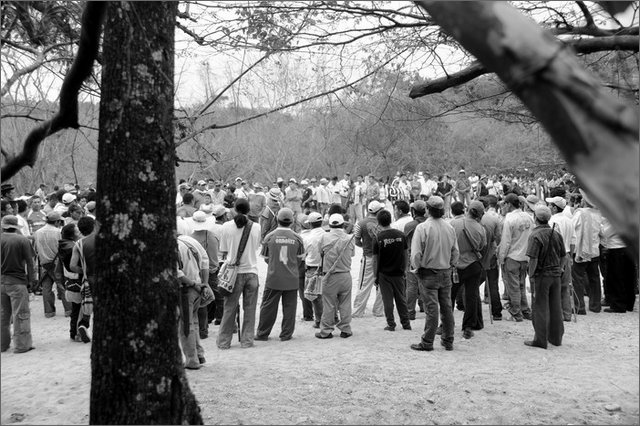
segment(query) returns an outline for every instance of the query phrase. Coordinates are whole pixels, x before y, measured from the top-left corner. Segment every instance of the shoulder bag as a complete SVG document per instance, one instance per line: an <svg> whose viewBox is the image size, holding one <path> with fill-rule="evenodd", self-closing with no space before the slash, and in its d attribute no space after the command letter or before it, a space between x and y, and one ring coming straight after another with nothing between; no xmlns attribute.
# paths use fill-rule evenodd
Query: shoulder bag
<svg viewBox="0 0 640 426"><path fill-rule="evenodd" d="M236 283L237 273L239 263L247 243L253 222L249 220L243 231L238 250L235 262L231 263L226 261L219 270L218 277L218 290L225 298L232 294Z"/></svg>

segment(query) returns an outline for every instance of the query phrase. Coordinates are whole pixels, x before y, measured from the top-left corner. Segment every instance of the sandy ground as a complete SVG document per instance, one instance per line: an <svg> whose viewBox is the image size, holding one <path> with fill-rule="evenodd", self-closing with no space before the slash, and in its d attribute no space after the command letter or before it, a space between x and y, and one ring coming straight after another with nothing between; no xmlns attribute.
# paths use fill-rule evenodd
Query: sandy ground
<svg viewBox="0 0 640 426"><path fill-rule="evenodd" d="M460 328L462 312L456 310L455 351L447 352L438 344L433 352L416 352L409 349L409 344L419 342L425 314L419 313L411 331L384 332L385 319L371 317L372 295L367 315L352 322L354 337L347 339L318 340L311 323L298 320L292 341L279 342L280 316L268 342L256 342L255 348L241 349L236 339L230 351L218 351L215 345L217 326L212 326L209 339L203 340L207 361L201 370L187 372L193 390L199 400L206 424L639 424L639 312L623 314L593 313L578 317L577 323L565 323L564 345L543 350L524 346L523 341L534 336L531 322L489 322L487 305L482 305L486 327L469 340L463 340ZM32 305L32 325L35 350L24 354L3 353L1 357L1 423L48 424L88 424L90 377L90 344L75 343L68 340L68 319L60 315L50 319L44 318L42 304L39 297ZM355 289L361 252L358 248L352 269ZM263 289L266 264L260 260L260 282Z"/></svg>

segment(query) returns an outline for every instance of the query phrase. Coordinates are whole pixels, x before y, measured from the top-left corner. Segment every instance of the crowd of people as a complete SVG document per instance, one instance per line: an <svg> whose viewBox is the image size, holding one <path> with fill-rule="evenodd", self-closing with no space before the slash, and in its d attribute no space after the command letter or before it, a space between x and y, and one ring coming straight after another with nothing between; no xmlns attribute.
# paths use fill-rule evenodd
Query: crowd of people
<svg viewBox="0 0 640 426"><path fill-rule="evenodd" d="M464 310L461 328L463 339L471 339L484 325L481 303L489 303L491 320L532 321L535 336L524 344L541 348L562 343L565 322L589 312L626 312L634 310L638 279L637 265L622 240L569 173L548 176L480 175L460 170L454 180L447 173L436 177L427 172L401 173L384 180L371 175L332 177L278 179L267 185L238 178L231 184L214 179L179 182L176 197L176 222L179 259L177 270L181 293L179 337L188 369L197 369L206 361L200 340L208 338L211 326L218 326L217 348L229 349L234 333L238 333L241 347L252 347L255 342L269 339L282 303L281 341L291 340L295 330L298 302L300 298L303 320L313 322L317 339L329 339L337 328L342 338L353 336L351 318L365 316L370 296L375 292L372 316L386 318L386 332L397 329L396 313L401 327L411 331L417 308L427 314L420 342L410 346L413 350L432 351L436 334L445 350L453 350L455 330L453 308ZM29 321L29 291L42 295L45 317L56 316L54 289L70 321L70 339L90 343L91 287L95 282L96 191L68 184L51 192L42 184L35 193L16 197L14 185L2 184L2 352L11 344L9 328L13 321L14 351L23 352L33 349ZM258 254L267 261L267 272L258 313ZM231 291L219 287L219 274L224 267L237 271ZM351 272L356 245L363 250L355 296ZM501 296L498 283L501 275L505 289ZM485 293L481 298L479 288L485 282Z"/></svg>

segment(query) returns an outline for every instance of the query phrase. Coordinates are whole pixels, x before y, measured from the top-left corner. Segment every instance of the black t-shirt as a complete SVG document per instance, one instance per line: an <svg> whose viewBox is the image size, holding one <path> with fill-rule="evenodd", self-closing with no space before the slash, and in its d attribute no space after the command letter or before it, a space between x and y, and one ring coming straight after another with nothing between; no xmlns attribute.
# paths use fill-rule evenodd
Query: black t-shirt
<svg viewBox="0 0 640 426"><path fill-rule="evenodd" d="M373 254L378 256L378 268L379 272L389 276L401 276L404 274L406 265L406 251L408 248L407 240L404 233L395 229L386 229L379 232L376 238L373 247Z"/></svg>

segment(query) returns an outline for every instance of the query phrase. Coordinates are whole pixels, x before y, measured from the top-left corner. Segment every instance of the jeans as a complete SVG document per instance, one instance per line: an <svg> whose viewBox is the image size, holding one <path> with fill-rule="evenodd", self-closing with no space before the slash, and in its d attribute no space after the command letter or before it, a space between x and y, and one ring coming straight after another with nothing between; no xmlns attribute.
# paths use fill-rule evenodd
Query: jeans
<svg viewBox="0 0 640 426"><path fill-rule="evenodd" d="M585 262L579 262L575 261L573 265L573 280L574 288L579 305L578 312L585 312L585 304L584 300L585 292L589 299L589 310L593 312L600 312L601 308L601 299L602 295L601 288L599 265L599 258L597 257Z"/></svg>
<svg viewBox="0 0 640 426"><path fill-rule="evenodd" d="M548 276L542 275L533 277L530 280L533 291L532 300L532 320L535 333L533 341L536 346L547 348L547 341L556 346L560 346L562 342L562 338L564 331L563 317L561 299L561 280L560 276Z"/></svg>
<svg viewBox="0 0 640 426"><path fill-rule="evenodd" d="M204 355L204 349L200 343L198 316L198 312L200 305L200 293L194 286L186 288L187 292L189 307L187 312L182 311L182 303L180 306L180 314L178 320L179 336L182 349L186 359L185 366L198 368L200 366L199 357ZM183 322L183 316L189 316L189 334L185 336Z"/></svg>
<svg viewBox="0 0 640 426"><path fill-rule="evenodd" d="M352 317L363 317L365 313L367 304L371 291L375 284L375 273L371 256L363 256L361 261L363 265L360 272L359 289L354 301ZM376 296L373 308L373 316L383 316L383 307L382 298L380 292L376 291Z"/></svg>
<svg viewBox="0 0 640 426"><path fill-rule="evenodd" d="M304 298L304 300L310 303L314 312L311 313L315 314L315 324L319 326L323 313L323 304L322 297L318 297L312 301L307 300L309 299ZM316 274L318 267L309 267L305 273L305 286L308 279L309 279ZM313 315L309 316L313 318Z"/></svg>
<svg viewBox="0 0 640 426"><path fill-rule="evenodd" d="M400 321L403 327L410 327L410 323L406 300L405 280L403 276L390 276L380 273L379 276L379 286L382 297L384 307L384 311L388 326L395 327L396 325L394 314L394 300Z"/></svg>
<svg viewBox="0 0 640 426"><path fill-rule="evenodd" d="M443 269L418 277L419 281L421 295L426 312L425 329L421 339L423 346L432 348L438 323L438 315L439 313L442 324L442 341L447 344L452 344L454 340L454 329L455 325L451 300L451 269Z"/></svg>
<svg viewBox="0 0 640 426"><path fill-rule="evenodd" d="M531 311L528 304L526 293L526 280L528 261L517 261L508 257L505 259L503 280L507 289L510 305L508 310L515 319L522 319L523 315L530 314Z"/></svg>
<svg viewBox="0 0 640 426"><path fill-rule="evenodd" d="M407 270L406 275L406 296L408 313L410 317L415 319L416 311L416 301L419 297L419 287L418 278L416 274Z"/></svg>
<svg viewBox="0 0 640 426"><path fill-rule="evenodd" d="M351 276L349 272L337 272L331 274L325 282L323 286L322 292L323 312L320 325L321 329L320 333L324 336L331 334L336 326L341 332L351 333L351 327L350 325L352 317L351 300L352 287ZM335 316L336 308L340 314L340 319L338 323L335 322Z"/></svg>
<svg viewBox="0 0 640 426"><path fill-rule="evenodd" d="M277 315L279 302L282 298L282 309L283 315L280 336L281 339L289 339L293 334L295 327L295 320L297 304L297 290L275 290L268 287L264 289L259 318L258 328L255 335L262 338L268 337L275 323Z"/></svg>
<svg viewBox="0 0 640 426"><path fill-rule="evenodd" d="M217 339L217 346L221 349L229 349L234 332L236 316L238 312L240 296L243 300L243 319L240 334L241 347L249 347L253 346L255 323L255 315L259 288L258 275L254 273L239 273L236 279L236 283L232 294L224 298L224 311Z"/></svg>
<svg viewBox="0 0 640 426"><path fill-rule="evenodd" d="M65 290L63 283L55 283L53 277L53 269L52 264L41 265L40 271L41 277L40 281L42 286L42 293L45 317L52 317L56 314L55 297L53 290L54 284L55 284L58 299L61 300L66 314L71 312L71 306L64 296Z"/></svg>
<svg viewBox="0 0 640 426"><path fill-rule="evenodd" d="M32 347L32 339L30 321L29 293L26 285L11 285L1 284L0 289L0 351L5 352L9 347L11 342L10 323L13 318L13 329L14 351L19 352L23 352Z"/></svg>
<svg viewBox="0 0 640 426"><path fill-rule="evenodd" d="M485 270L486 277L485 280L485 285L488 290L489 297L491 305L491 316L501 318L502 314L503 307L501 301L499 291L499 270L497 266L491 269Z"/></svg>

